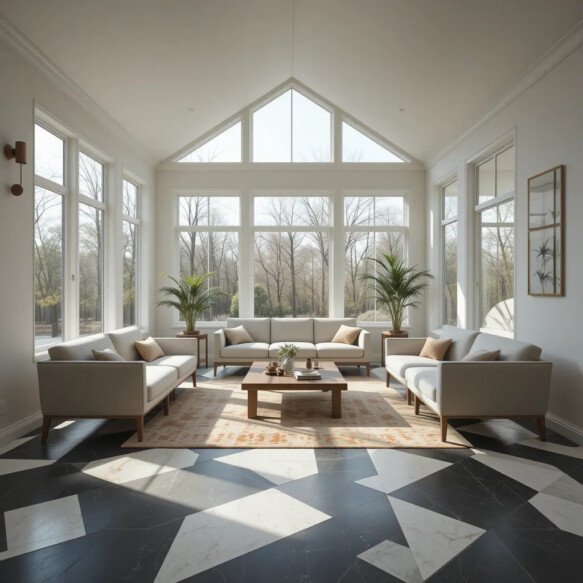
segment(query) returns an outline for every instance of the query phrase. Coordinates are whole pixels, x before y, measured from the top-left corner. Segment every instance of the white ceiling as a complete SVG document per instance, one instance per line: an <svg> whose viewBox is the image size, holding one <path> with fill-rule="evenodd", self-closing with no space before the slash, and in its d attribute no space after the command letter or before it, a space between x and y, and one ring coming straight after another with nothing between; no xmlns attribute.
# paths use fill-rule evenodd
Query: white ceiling
<svg viewBox="0 0 583 583"><path fill-rule="evenodd" d="M279 84L293 76L420 160L427 160L497 103L534 61L583 18L583 0L294 0L238 0L22 0L0 0L0 10L11 22L159 160L164 159Z"/></svg>

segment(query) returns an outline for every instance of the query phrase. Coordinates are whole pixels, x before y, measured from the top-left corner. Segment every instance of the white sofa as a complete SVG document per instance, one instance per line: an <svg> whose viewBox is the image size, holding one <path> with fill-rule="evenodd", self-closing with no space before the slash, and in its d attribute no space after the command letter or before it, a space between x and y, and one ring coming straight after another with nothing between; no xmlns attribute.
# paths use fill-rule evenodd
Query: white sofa
<svg viewBox="0 0 583 583"><path fill-rule="evenodd" d="M138 327L128 327L108 333L89 336L60 344L49 349L50 360L37 362L41 408L43 416L42 442L46 443L52 418L131 418L136 420L139 442L143 439L144 415L163 400L165 415L169 413L169 401L177 386L190 377L196 387L197 343L194 338L155 338L166 355L148 363L142 361L134 345L135 341L144 339L144 334ZM106 349L115 350L125 361L95 361L92 349L101 351Z"/></svg>
<svg viewBox="0 0 583 583"><path fill-rule="evenodd" d="M440 416L442 441L446 441L447 421L451 418L495 418L532 417L536 419L541 440L545 441L545 417L549 400L552 363L540 360L542 350L537 346L498 336L450 326L445 326L431 336L451 339L452 343L443 362L418 356L427 338L385 339L387 387L392 376L406 386L408 402L414 396L415 413L419 414L419 407L422 402ZM481 350L500 350L499 361L460 362L467 354Z"/></svg>
<svg viewBox="0 0 583 583"><path fill-rule="evenodd" d="M277 351L283 344L293 343L300 349L297 358L302 359L310 357L342 364L365 366L370 377L370 332L362 330L353 345L330 342L341 325L356 326L356 318L228 318L227 329L243 325L253 340L252 343L229 345L223 330L218 330L214 335L214 372L216 376L218 366L237 365L248 365L255 361L267 361L277 358Z"/></svg>

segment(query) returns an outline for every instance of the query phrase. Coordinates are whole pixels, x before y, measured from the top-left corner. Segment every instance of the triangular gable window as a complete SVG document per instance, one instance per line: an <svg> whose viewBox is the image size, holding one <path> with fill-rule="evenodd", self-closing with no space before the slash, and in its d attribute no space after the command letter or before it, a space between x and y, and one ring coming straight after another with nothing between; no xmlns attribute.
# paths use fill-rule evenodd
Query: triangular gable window
<svg viewBox="0 0 583 583"><path fill-rule="evenodd" d="M343 162L364 163L401 163L405 161L394 154L386 148L349 124L343 121L342 128L342 133L343 139L342 150Z"/></svg>
<svg viewBox="0 0 583 583"><path fill-rule="evenodd" d="M178 162L185 163L239 163L242 161L241 152L241 122L238 122L183 157L178 160Z"/></svg>

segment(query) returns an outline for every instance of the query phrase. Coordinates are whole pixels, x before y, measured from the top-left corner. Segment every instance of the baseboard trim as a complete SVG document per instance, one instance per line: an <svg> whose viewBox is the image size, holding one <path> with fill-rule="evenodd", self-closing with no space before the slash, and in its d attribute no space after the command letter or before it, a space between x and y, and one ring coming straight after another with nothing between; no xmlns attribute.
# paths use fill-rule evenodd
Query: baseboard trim
<svg viewBox="0 0 583 583"><path fill-rule="evenodd" d="M14 440L24 436L27 433L42 426L42 414L40 411L15 423L1 430L0 431L0 445L4 445Z"/></svg>
<svg viewBox="0 0 583 583"><path fill-rule="evenodd" d="M576 443L583 445L583 428L572 423L552 413L548 413L546 416L546 421L549 428Z"/></svg>

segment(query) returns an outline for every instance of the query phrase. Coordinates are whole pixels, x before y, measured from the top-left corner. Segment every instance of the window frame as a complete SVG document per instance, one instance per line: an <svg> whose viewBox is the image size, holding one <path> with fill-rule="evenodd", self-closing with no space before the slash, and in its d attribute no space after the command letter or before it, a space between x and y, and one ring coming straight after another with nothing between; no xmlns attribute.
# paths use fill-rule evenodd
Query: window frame
<svg viewBox="0 0 583 583"><path fill-rule="evenodd" d="M136 230L135 271L135 291L134 312L135 320L134 324L127 324L132 325L139 326L141 321L140 315L141 301L140 303L141 289L140 279L141 273L141 251L142 247L141 240L141 215L142 203L141 199L142 189L141 185L135 180L124 173L122 180L122 196L121 215L122 237L121 254L122 252L122 266L121 283L122 293L121 297L122 313L122 324L125 325L123 321L123 256L124 252L123 239L123 223L126 222L133 224ZM123 198L125 181L131 184L136 188L136 216L127 215L124 212Z"/></svg>
<svg viewBox="0 0 583 583"><path fill-rule="evenodd" d="M455 223L459 227L459 199L459 181L457 175L449 177L441 186L439 194L440 198L440 281L441 324L448 324L446 315L445 272L446 251L445 249L446 239L445 232L447 227ZM445 207L446 189L457 182L458 189L456 215L451 217L445 218ZM459 325L459 316L457 312L457 295L458 267L456 263L456 307L455 322L451 325Z"/></svg>

